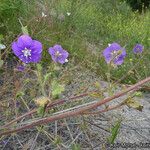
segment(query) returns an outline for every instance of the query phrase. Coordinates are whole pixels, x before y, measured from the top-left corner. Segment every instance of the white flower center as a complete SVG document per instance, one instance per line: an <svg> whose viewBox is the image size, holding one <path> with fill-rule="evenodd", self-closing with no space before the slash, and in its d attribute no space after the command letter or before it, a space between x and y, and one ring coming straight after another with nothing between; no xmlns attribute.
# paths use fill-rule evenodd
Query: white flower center
<svg viewBox="0 0 150 150"><path fill-rule="evenodd" d="M22 49L23 55L27 58L29 56L31 56L31 50L26 48L23 50Z"/></svg>
<svg viewBox="0 0 150 150"><path fill-rule="evenodd" d="M137 52L140 52L141 50L138 46L136 49Z"/></svg>
<svg viewBox="0 0 150 150"><path fill-rule="evenodd" d="M62 55L59 51L56 51L55 56L58 57Z"/></svg>
<svg viewBox="0 0 150 150"><path fill-rule="evenodd" d="M118 57L122 52L120 49L119 51L115 51L111 52L112 59L114 59Z"/></svg>

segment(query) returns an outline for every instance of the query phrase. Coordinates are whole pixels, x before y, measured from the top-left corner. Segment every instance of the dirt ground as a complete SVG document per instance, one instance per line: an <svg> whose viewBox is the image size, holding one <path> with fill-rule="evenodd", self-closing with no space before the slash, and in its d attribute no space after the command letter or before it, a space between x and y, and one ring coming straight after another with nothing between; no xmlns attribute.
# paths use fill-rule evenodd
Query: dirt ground
<svg viewBox="0 0 150 150"><path fill-rule="evenodd" d="M22 132L16 134L12 134L1 138L0 143L0 149L5 150L29 150L70 150L68 149L79 150L71 147L75 144L80 144L82 150L86 150L117 149L119 150L124 149L143 149L145 150L150 148L150 93L145 92L141 98L134 98L139 100L144 107L142 111L140 111L124 106L123 108L115 110L102 114L90 116L82 116L74 118L70 118L57 121L48 124L44 126L44 131L40 132L35 128L28 129ZM0 112L0 123L2 124L13 118L12 114L14 114L12 107L13 107L13 96L15 88L14 83L14 73L12 71L1 75L0 80L0 86L1 90L0 94L1 104L8 104L10 105L1 107ZM67 97L78 94L87 86L89 90L93 89L92 84L98 81L103 89L109 85L103 81L97 75L89 70L83 70L77 69L73 74L73 80L66 87L65 92L60 97ZM118 118L123 118L119 134L117 137L115 143L117 144L113 147L107 147L107 139L110 135L110 129ZM115 102L112 102L111 105L116 104L125 99L128 96L123 96L122 98L118 98ZM84 101L91 101L92 97L86 97ZM115 92L120 91L122 87L118 86L115 90ZM16 76L21 76L20 80L24 79L24 75L22 74ZM106 98L109 94L105 92L104 94ZM35 107L34 105L30 105L31 109ZM23 112L25 110L20 108L19 110ZM93 98L95 100L100 100L97 98ZM123 146L122 143L126 143ZM22 122L25 120L23 118ZM3 113L5 110L5 114Z"/></svg>

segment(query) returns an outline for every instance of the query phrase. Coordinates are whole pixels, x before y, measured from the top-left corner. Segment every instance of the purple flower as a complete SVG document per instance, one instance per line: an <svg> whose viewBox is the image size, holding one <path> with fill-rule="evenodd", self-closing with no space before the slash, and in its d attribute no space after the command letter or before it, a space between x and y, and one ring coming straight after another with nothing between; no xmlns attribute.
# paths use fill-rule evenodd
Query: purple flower
<svg viewBox="0 0 150 150"><path fill-rule="evenodd" d="M25 70L25 66L23 65L19 65L17 68L17 70L23 72Z"/></svg>
<svg viewBox="0 0 150 150"><path fill-rule="evenodd" d="M8 142L9 141L3 140L3 144L6 145Z"/></svg>
<svg viewBox="0 0 150 150"><path fill-rule="evenodd" d="M105 61L108 63L112 63L114 65L121 65L123 62L126 55L126 53L125 49L121 47L118 43L113 43L109 45L103 52L103 56L105 57Z"/></svg>
<svg viewBox="0 0 150 150"><path fill-rule="evenodd" d="M133 47L133 52L136 54L141 54L143 52L144 46L140 44L136 44L134 48Z"/></svg>
<svg viewBox="0 0 150 150"><path fill-rule="evenodd" d="M51 54L52 59L54 62L58 62L62 64L65 64L63 63L68 62L67 58L69 54L68 52L61 47L61 45L56 45L58 44L54 45L54 46L49 48L49 51L48 49L50 56Z"/></svg>
<svg viewBox="0 0 150 150"><path fill-rule="evenodd" d="M23 35L19 37L17 41L18 42L13 42L12 45L12 49L14 53L22 62L27 63L32 63L30 62L36 63L40 61L41 59L42 48L42 44L39 41L33 40L32 39L30 36L26 35Z"/></svg>

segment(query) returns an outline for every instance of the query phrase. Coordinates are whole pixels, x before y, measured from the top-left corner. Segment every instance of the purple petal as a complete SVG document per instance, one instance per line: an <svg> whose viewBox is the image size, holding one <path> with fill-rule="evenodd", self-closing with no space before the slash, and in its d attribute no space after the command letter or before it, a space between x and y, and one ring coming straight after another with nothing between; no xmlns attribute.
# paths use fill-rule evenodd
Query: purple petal
<svg viewBox="0 0 150 150"><path fill-rule="evenodd" d="M17 67L18 71L24 72L23 71L25 70L25 66L21 65Z"/></svg>
<svg viewBox="0 0 150 150"><path fill-rule="evenodd" d="M31 58L31 62L36 63L37 63L41 60L42 56L41 54L35 54L37 55L32 55Z"/></svg>
<svg viewBox="0 0 150 150"><path fill-rule="evenodd" d="M114 63L114 64L119 65L121 65L124 61L124 59L121 59L115 62Z"/></svg>
<svg viewBox="0 0 150 150"><path fill-rule="evenodd" d="M64 49L61 57L59 57L58 62L61 62L59 63L64 64L66 60L69 55L70 54L66 51Z"/></svg>
<svg viewBox="0 0 150 150"><path fill-rule="evenodd" d="M57 45L54 45L53 49L60 52L64 50L63 49L61 45L55 44Z"/></svg>
<svg viewBox="0 0 150 150"><path fill-rule="evenodd" d="M105 55L105 61L108 63L110 63L111 59L112 59L111 55L107 55L106 57Z"/></svg>
<svg viewBox="0 0 150 150"><path fill-rule="evenodd" d="M114 60L114 64L119 65L121 65L122 64L124 60L124 56L121 55L121 56L117 58Z"/></svg>
<svg viewBox="0 0 150 150"><path fill-rule="evenodd" d="M18 47L23 48L21 49L28 48L32 45L32 38L30 36L26 35L23 35L19 37L17 43Z"/></svg>
<svg viewBox="0 0 150 150"><path fill-rule="evenodd" d="M140 44L136 44L134 48L133 47L133 51L135 54L142 53L143 52L144 46Z"/></svg>
<svg viewBox="0 0 150 150"><path fill-rule="evenodd" d="M103 56L106 57L109 55L110 55L110 54L112 51L113 50L109 47L107 47L103 52Z"/></svg>
<svg viewBox="0 0 150 150"><path fill-rule="evenodd" d="M27 63L31 63L31 58L27 57L26 57L22 54L23 55L18 56L21 61L27 64Z"/></svg>
<svg viewBox="0 0 150 150"><path fill-rule="evenodd" d="M69 53L65 50L63 50L62 55L65 59L69 56Z"/></svg>
<svg viewBox="0 0 150 150"><path fill-rule="evenodd" d="M58 62L58 58L54 56L51 56L53 61L56 62Z"/></svg>
<svg viewBox="0 0 150 150"><path fill-rule="evenodd" d="M51 56L54 56L55 54L55 49L54 51L53 47L50 47L48 51Z"/></svg>
<svg viewBox="0 0 150 150"><path fill-rule="evenodd" d="M122 47L122 52L119 57L125 58L126 56L126 50L123 48Z"/></svg>
<svg viewBox="0 0 150 150"><path fill-rule="evenodd" d="M12 45L12 49L15 55L18 56L22 54L22 49L19 47L18 46L16 42L13 42Z"/></svg>
<svg viewBox="0 0 150 150"><path fill-rule="evenodd" d="M53 61L56 62L57 62L57 57L55 55L56 52L54 48L52 47L50 47L48 51L51 56Z"/></svg>
<svg viewBox="0 0 150 150"><path fill-rule="evenodd" d="M59 63L64 64L65 63L65 59L60 58L58 61Z"/></svg>
<svg viewBox="0 0 150 150"><path fill-rule="evenodd" d="M42 45L39 41L33 40L32 42L32 46L31 44L30 49L31 49L33 54L35 53L40 54L42 51Z"/></svg>
<svg viewBox="0 0 150 150"><path fill-rule="evenodd" d="M110 46L110 48L113 50L117 50L115 51L120 50L123 48L117 43L112 43Z"/></svg>

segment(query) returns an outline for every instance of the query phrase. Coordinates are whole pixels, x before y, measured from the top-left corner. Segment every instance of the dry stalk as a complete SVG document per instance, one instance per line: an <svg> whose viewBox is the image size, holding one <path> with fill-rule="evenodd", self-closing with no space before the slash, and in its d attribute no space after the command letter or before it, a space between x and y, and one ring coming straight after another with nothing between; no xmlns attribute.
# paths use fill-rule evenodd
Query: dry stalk
<svg viewBox="0 0 150 150"><path fill-rule="evenodd" d="M0 133L0 136L5 135L11 134L12 133L19 132L23 130L31 128L39 125L48 123L58 120L65 118L79 116L77 115L82 115L83 113L92 109L94 109L113 100L114 99L122 96L131 91L135 91L140 88L141 85L150 81L150 77L149 77L145 79L128 88L127 89L112 96L96 102L93 104L91 104L82 108L80 108L74 111L65 112L65 113L52 116L43 118L40 120L34 122L28 125L23 126L19 128L8 130Z"/></svg>
<svg viewBox="0 0 150 150"><path fill-rule="evenodd" d="M46 110L48 110L58 105L60 105L66 102L73 101L71 100L82 99L80 98L85 97L94 92L98 92L96 91L92 91L88 93L83 93L79 95L75 96L65 99L60 99L56 101L51 103L51 102L48 104ZM14 123L28 116L30 116L38 111L36 110L38 109L34 109L18 117L6 124L0 128L1 129L7 128L8 127Z"/></svg>

